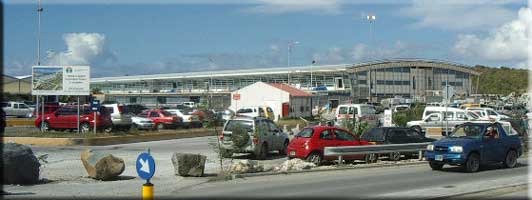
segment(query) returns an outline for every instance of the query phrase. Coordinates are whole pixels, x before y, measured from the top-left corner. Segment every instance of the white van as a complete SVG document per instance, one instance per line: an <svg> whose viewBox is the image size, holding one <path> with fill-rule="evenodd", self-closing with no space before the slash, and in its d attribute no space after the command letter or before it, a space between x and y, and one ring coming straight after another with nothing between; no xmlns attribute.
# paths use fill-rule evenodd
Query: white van
<svg viewBox="0 0 532 200"><path fill-rule="evenodd" d="M357 120L358 121L363 121L367 122L370 128L379 126L379 120L376 114L376 110L371 105L363 104L342 104L337 107L335 114L335 123L336 127L341 125L343 120L346 119L351 119L351 121L355 115Z"/></svg>
<svg viewBox="0 0 532 200"><path fill-rule="evenodd" d="M424 119L431 114L435 113L439 113L446 118L442 120L448 119L446 120L474 120L478 118L479 117L475 114L462 109L450 107L431 106L427 106L424 110L422 119ZM446 114L443 113L448 113Z"/></svg>
<svg viewBox="0 0 532 200"><path fill-rule="evenodd" d="M251 117L264 117L273 120L275 119L275 116L273 111L271 107L265 106L251 106L247 107L243 107L239 109L236 111L236 115L246 116Z"/></svg>

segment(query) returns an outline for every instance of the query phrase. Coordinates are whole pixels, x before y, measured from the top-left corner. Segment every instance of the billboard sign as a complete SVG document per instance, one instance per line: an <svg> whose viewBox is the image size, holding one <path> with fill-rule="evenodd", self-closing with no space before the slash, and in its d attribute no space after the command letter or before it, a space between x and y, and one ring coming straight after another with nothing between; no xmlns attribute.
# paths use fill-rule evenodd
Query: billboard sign
<svg viewBox="0 0 532 200"><path fill-rule="evenodd" d="M90 66L32 66L32 95L90 95Z"/></svg>

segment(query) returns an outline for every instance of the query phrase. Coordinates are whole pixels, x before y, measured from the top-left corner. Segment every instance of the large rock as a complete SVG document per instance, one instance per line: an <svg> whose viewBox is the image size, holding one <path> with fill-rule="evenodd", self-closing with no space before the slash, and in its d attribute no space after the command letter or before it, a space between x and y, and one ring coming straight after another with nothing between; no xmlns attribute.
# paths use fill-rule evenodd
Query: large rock
<svg viewBox="0 0 532 200"><path fill-rule="evenodd" d="M251 160L240 160L230 166L230 172L233 173L237 174L250 173L260 172L265 171L263 165L259 165L257 161Z"/></svg>
<svg viewBox="0 0 532 200"><path fill-rule="evenodd" d="M24 145L13 143L2 144L2 157L3 163L0 168L3 172L3 184L34 184L39 181L40 163L32 151L29 147Z"/></svg>
<svg viewBox="0 0 532 200"><path fill-rule="evenodd" d="M317 166L314 163L306 162L300 159L293 159L283 162L281 165L274 168L274 171L282 172L293 171L300 171L313 168Z"/></svg>
<svg viewBox="0 0 532 200"><path fill-rule="evenodd" d="M90 177L99 180L108 180L113 179L119 176L125 169L125 165L123 159L116 157L111 154L102 152L98 152L88 149L81 153L81 160L89 176Z"/></svg>
<svg viewBox="0 0 532 200"><path fill-rule="evenodd" d="M204 175L206 156L197 154L181 153L174 153L172 157L172 162L174 166L175 174L175 175L184 176L193 176L200 177Z"/></svg>

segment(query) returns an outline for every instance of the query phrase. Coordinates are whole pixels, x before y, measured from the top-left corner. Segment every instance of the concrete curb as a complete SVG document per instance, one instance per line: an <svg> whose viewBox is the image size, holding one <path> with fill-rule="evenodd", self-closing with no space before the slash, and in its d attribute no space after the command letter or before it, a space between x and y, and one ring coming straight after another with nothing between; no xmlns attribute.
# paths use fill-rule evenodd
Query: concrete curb
<svg viewBox="0 0 532 200"><path fill-rule="evenodd" d="M466 192L458 193L447 195L437 196L439 197L427 198L430 200L439 200L457 198L463 197L465 196L480 193L485 192L489 192L497 190L507 189L508 188L525 186L529 184L530 183L517 183L515 184L514 184L499 186L486 189L483 189L474 191L470 191Z"/></svg>
<svg viewBox="0 0 532 200"><path fill-rule="evenodd" d="M6 127L26 126L31 126L31 127L35 126L34 123L34 119L6 119Z"/></svg>
<svg viewBox="0 0 532 200"><path fill-rule="evenodd" d="M264 172L254 173L238 174L234 174L233 177L234 178L259 177L260 176L280 175L284 174L285 175L294 174L305 173L314 172L335 171L347 170L360 169L374 168L393 167L400 166L419 165L428 163L425 161L416 161L418 162L402 163L394 163L379 165L367 165L356 167L357 166L351 167L327 168L325 169L312 169L300 171L278 172Z"/></svg>
<svg viewBox="0 0 532 200"><path fill-rule="evenodd" d="M192 129L185 132L158 133L144 134L135 135L117 136L100 137L88 138L52 138L30 137L0 137L1 142L4 143L12 142L21 144L39 146L99 146L119 144L142 142L164 140L197 137L212 136L214 131L209 129L193 130Z"/></svg>

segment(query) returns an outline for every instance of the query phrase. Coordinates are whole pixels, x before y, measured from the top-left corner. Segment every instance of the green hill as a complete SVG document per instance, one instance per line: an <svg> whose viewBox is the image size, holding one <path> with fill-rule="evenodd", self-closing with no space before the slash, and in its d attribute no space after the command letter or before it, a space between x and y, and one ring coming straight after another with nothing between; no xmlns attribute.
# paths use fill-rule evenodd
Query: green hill
<svg viewBox="0 0 532 200"><path fill-rule="evenodd" d="M517 94L521 94L526 92L528 85L528 70L522 69L514 69L506 67L502 67L498 68L475 65L474 70L481 73L480 77L479 86L479 93L484 94L498 94L507 95L514 91ZM473 90L475 90L477 82L477 78L475 76L473 79Z"/></svg>

